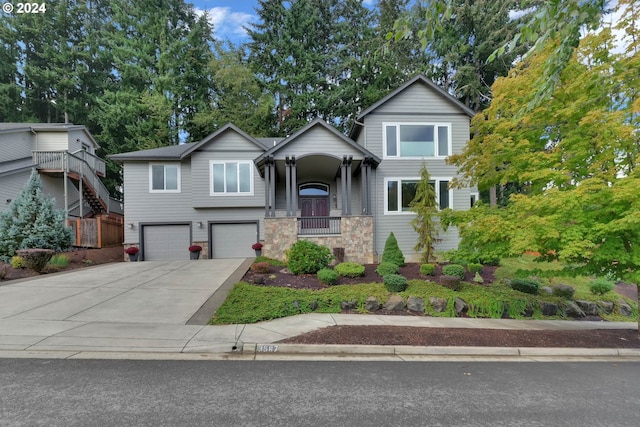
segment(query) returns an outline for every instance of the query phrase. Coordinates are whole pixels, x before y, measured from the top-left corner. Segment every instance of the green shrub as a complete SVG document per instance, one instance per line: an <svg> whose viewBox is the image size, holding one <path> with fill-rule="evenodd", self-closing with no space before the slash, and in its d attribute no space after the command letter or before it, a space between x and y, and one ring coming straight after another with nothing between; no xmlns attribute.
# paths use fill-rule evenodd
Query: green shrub
<svg viewBox="0 0 640 427"><path fill-rule="evenodd" d="M478 262L484 265L491 266L499 266L500 264L500 260L499 258L491 257L482 257L482 256L478 258Z"/></svg>
<svg viewBox="0 0 640 427"><path fill-rule="evenodd" d="M286 263L282 261L264 256L257 256L254 261L254 263L266 262L273 266L280 267L285 267Z"/></svg>
<svg viewBox="0 0 640 427"><path fill-rule="evenodd" d="M380 275L380 276L384 276L390 274L397 274L399 270L399 266L393 263L389 262L381 262L376 269L376 273Z"/></svg>
<svg viewBox="0 0 640 427"><path fill-rule="evenodd" d="M510 285L512 289L522 292L535 295L538 294L539 284L536 280L529 278L518 278L512 280Z"/></svg>
<svg viewBox="0 0 640 427"><path fill-rule="evenodd" d="M265 274L270 272L270 264L267 262L259 262L257 263L253 263L251 267L251 270L256 273Z"/></svg>
<svg viewBox="0 0 640 427"><path fill-rule="evenodd" d="M420 274L426 276L431 276L435 275L436 267L434 264L421 264L420 269Z"/></svg>
<svg viewBox="0 0 640 427"><path fill-rule="evenodd" d="M457 264L451 264L443 266L442 271L443 275L454 276L458 276L461 280L464 279L465 271L464 266Z"/></svg>
<svg viewBox="0 0 640 427"><path fill-rule="evenodd" d="M405 261L404 256L398 245L397 240L393 232L391 232L385 243L382 258L382 262L390 262L399 266L405 266Z"/></svg>
<svg viewBox="0 0 640 427"><path fill-rule="evenodd" d="M48 264L51 267L59 269L63 269L67 267L70 261L67 255L63 254L54 254Z"/></svg>
<svg viewBox="0 0 640 427"><path fill-rule="evenodd" d="M334 267L335 272L337 272L340 276L349 277L357 277L364 276L365 272L365 266L354 262L345 262L339 264Z"/></svg>
<svg viewBox="0 0 640 427"><path fill-rule="evenodd" d="M327 268L323 268L317 272L317 277L320 282L329 286L337 284L339 276L339 274L335 271Z"/></svg>
<svg viewBox="0 0 640 427"><path fill-rule="evenodd" d="M23 260L26 267L38 273L42 271L46 266L52 257L55 251L50 249L23 249L17 251L18 256L22 257Z"/></svg>
<svg viewBox="0 0 640 427"><path fill-rule="evenodd" d="M19 256L13 256L10 261L12 268L16 269L25 268L24 260Z"/></svg>
<svg viewBox="0 0 640 427"><path fill-rule="evenodd" d="M407 279L403 276L396 274L389 274L384 276L383 277L383 282L386 289L390 292L400 292L404 291L407 287Z"/></svg>
<svg viewBox="0 0 640 427"><path fill-rule="evenodd" d="M288 269L294 274L312 274L316 273L321 269L327 267L332 258L330 249L324 246L321 246L309 241L303 240L299 240L292 245L288 254Z"/></svg>
<svg viewBox="0 0 640 427"><path fill-rule="evenodd" d="M461 280L459 276L453 275L443 275L440 280L441 280L440 284L445 287L446 287L455 291L460 291L462 288Z"/></svg>
<svg viewBox="0 0 640 427"><path fill-rule="evenodd" d="M560 284L552 286L552 294L555 296L567 299L572 299L575 293L575 288L571 286L563 284Z"/></svg>
<svg viewBox="0 0 640 427"><path fill-rule="evenodd" d="M475 274L475 273L479 273L481 272L483 267L482 264L478 263L469 263L467 266L468 271Z"/></svg>
<svg viewBox="0 0 640 427"><path fill-rule="evenodd" d="M611 291L615 288L615 284L607 279L602 278L598 278L591 281L589 285L589 288L592 294L597 295L603 295Z"/></svg>

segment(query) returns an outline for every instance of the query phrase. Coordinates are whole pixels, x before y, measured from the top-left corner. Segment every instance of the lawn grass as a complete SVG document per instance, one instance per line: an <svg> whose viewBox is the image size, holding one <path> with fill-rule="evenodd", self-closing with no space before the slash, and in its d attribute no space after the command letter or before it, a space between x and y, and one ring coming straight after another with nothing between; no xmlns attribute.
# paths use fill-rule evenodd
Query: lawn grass
<svg viewBox="0 0 640 427"><path fill-rule="evenodd" d="M210 324L226 324L251 323L299 314L315 312L322 313L341 313L341 302L356 300L358 310L364 313L365 300L371 295L383 304L392 294L385 289L382 283L373 283L357 285L340 285L318 290L312 290L252 285L241 281L233 287L225 301L211 320ZM410 280L406 290L399 293L405 299L411 296L425 299L425 315L455 318L454 304L457 296L462 299L469 305L468 316L473 317L501 318L505 311L510 318L519 319L525 318L523 313L527 307L533 309L532 319L562 319L561 315L550 317L543 317L539 302L563 303L561 298L546 294L532 295L513 290L505 284L503 280L515 278L517 270L531 270L537 268L544 270L561 269L560 265L534 262L534 256L525 256L518 258L503 260L500 268L496 272L496 282L486 287L464 282L461 291L455 291L425 280ZM591 279L586 277L552 277L540 279L542 286L564 283L576 288L574 299L590 301L617 301L623 298L634 310L634 316L626 317L615 314L601 316L607 320L616 321L637 321L637 308L635 302L614 292L599 296L591 294L588 284ZM444 312L436 313L429 303L429 297L445 298L449 304ZM318 306L313 310L312 305Z"/></svg>

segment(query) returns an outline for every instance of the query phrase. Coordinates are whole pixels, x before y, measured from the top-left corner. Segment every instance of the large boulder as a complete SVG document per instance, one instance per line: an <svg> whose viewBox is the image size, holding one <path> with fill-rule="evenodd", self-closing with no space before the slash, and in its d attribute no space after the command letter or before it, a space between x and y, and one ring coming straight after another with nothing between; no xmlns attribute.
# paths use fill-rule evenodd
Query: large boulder
<svg viewBox="0 0 640 427"><path fill-rule="evenodd" d="M381 305L379 301L374 297L370 296L366 299L365 304L365 309L370 312L374 312L380 309Z"/></svg>
<svg viewBox="0 0 640 427"><path fill-rule="evenodd" d="M554 303L543 303L541 307L542 314L546 316L553 316L557 314L558 310L558 305Z"/></svg>
<svg viewBox="0 0 640 427"><path fill-rule="evenodd" d="M467 312L468 308L468 304L462 299L458 297L456 297L454 305L456 312L457 315L459 315Z"/></svg>
<svg viewBox="0 0 640 427"><path fill-rule="evenodd" d="M399 295L393 295L383 304L383 308L386 310L395 311L403 311L405 308L405 303L403 297Z"/></svg>
<svg viewBox="0 0 640 427"><path fill-rule="evenodd" d="M424 299L416 297L410 296L407 300L407 308L411 311L417 312L424 313L424 309L425 305Z"/></svg>
<svg viewBox="0 0 640 427"><path fill-rule="evenodd" d="M624 316L632 316L633 312L631 306L628 304L623 300L618 300L617 304L619 313Z"/></svg>
<svg viewBox="0 0 640 427"><path fill-rule="evenodd" d="M584 311L574 302L573 301L569 301L565 303L564 308L565 314L569 317L578 318L585 317L586 315Z"/></svg>
<svg viewBox="0 0 640 427"><path fill-rule="evenodd" d="M354 299L355 300L347 301L342 301L341 304L341 309L344 310L351 310L357 308L358 301Z"/></svg>
<svg viewBox="0 0 640 427"><path fill-rule="evenodd" d="M429 297L429 302L435 312L443 312L446 310L448 303L447 299L435 297Z"/></svg>
<svg viewBox="0 0 640 427"><path fill-rule="evenodd" d="M614 309L614 303L609 301L598 301L598 305L599 305L603 313L608 314L612 314Z"/></svg>
<svg viewBox="0 0 640 427"><path fill-rule="evenodd" d="M597 316L598 314L598 304L594 302L588 301L576 300L575 302L578 306L584 313L585 315L590 316Z"/></svg>

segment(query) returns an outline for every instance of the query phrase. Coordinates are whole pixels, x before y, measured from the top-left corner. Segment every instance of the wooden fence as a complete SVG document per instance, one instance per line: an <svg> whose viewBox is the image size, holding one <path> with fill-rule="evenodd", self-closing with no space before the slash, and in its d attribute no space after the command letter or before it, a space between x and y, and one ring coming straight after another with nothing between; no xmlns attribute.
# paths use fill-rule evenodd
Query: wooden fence
<svg viewBox="0 0 640 427"><path fill-rule="evenodd" d="M73 245L82 247L101 248L110 246L121 245L124 239L124 225L121 219L117 218L103 217L95 217L97 218L73 219L69 219L66 224L72 229L74 238Z"/></svg>

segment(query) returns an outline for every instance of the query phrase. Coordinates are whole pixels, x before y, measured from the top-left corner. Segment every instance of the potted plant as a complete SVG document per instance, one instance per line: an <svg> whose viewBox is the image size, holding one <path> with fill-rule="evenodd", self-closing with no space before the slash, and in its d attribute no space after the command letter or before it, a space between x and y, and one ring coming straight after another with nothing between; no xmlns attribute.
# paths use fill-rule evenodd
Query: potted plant
<svg viewBox="0 0 640 427"><path fill-rule="evenodd" d="M199 259L200 253L202 249L202 247L198 245L191 245L188 249L190 253L190 258L191 260L195 260Z"/></svg>
<svg viewBox="0 0 640 427"><path fill-rule="evenodd" d="M125 253L127 253L131 262L135 262L138 260L138 256L139 248L135 246L132 246L125 249Z"/></svg>
<svg viewBox="0 0 640 427"><path fill-rule="evenodd" d="M260 256L261 255L261 251L263 246L264 245L259 242L257 242L252 245L252 249L256 250L255 251L256 256Z"/></svg>

